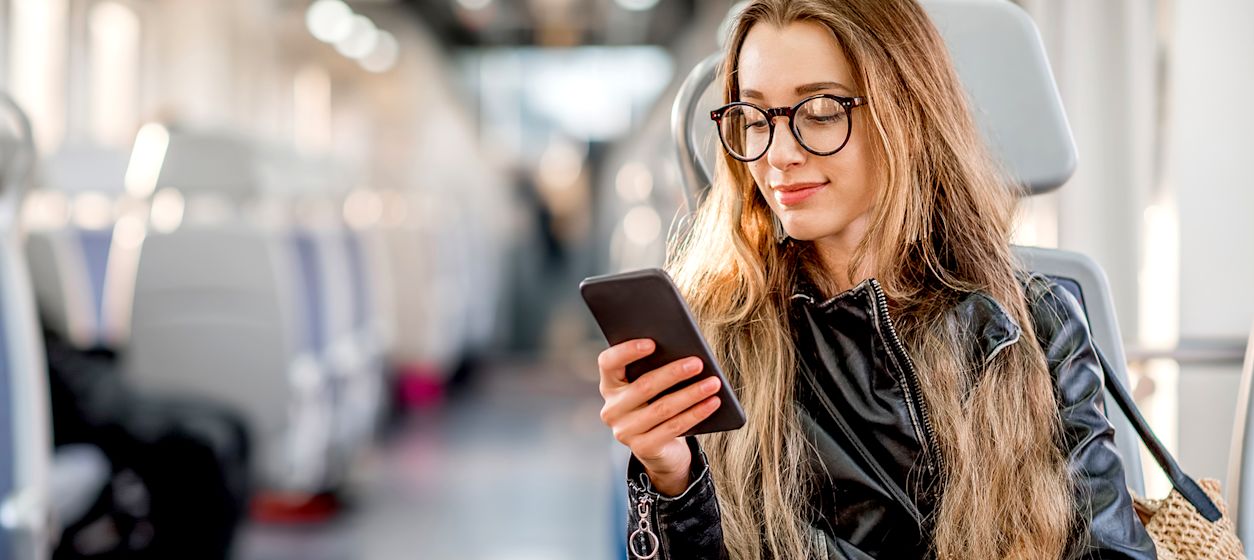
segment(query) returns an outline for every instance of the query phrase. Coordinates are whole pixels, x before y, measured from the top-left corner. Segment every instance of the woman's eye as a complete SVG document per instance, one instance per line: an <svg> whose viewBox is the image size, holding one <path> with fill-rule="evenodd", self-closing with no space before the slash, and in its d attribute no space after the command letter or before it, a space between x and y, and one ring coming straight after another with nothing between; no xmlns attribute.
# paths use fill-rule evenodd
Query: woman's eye
<svg viewBox="0 0 1254 560"><path fill-rule="evenodd" d="M844 113L836 112L838 113L822 114L811 114L804 117L805 123L810 124L821 125L839 123L843 121L844 117Z"/></svg>
<svg viewBox="0 0 1254 560"><path fill-rule="evenodd" d="M762 130L768 128L768 124L766 120L759 119L746 122L745 127L746 130Z"/></svg>

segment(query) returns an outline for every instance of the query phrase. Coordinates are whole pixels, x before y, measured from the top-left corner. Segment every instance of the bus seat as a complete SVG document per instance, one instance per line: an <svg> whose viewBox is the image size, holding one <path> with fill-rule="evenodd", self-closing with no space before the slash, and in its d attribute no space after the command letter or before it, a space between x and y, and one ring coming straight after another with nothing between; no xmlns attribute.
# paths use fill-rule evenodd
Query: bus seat
<svg viewBox="0 0 1254 560"><path fill-rule="evenodd" d="M17 220L18 212L35 156L29 120L8 94L0 93L0 112L5 122L0 129L0 557L16 560L45 560L51 552L49 546L53 541L50 471L53 463L48 379L41 333L36 314L33 291L22 250Z"/></svg>
<svg viewBox="0 0 1254 560"><path fill-rule="evenodd" d="M366 295L365 279L367 262L353 257L351 240L358 234L345 223L341 210L342 181L330 164L285 157L279 162L289 173L272 177L268 187L275 195L286 199L289 206L294 209L287 231L289 241L297 254L309 309L317 309L309 337L332 379L336 421L333 442L345 454L353 457L370 438L375 429L383 403L383 373L382 344L375 338L365 317L371 310L358 306Z"/></svg>
<svg viewBox="0 0 1254 560"><path fill-rule="evenodd" d="M174 228L149 228L143 240L136 276L127 371L145 388L207 397L233 406L247 417L258 446L254 466L264 488L317 492L338 484L332 473L344 472L347 459L334 451L331 436L337 423L332 374L309 335L322 332L320 295L309 291L310 279L303 274L300 254L291 244L285 224L266 220L249 210L265 194L261 192L258 156L247 141L225 135L172 131L155 192L175 187L186 202L181 222Z"/></svg>
<svg viewBox="0 0 1254 560"><path fill-rule="evenodd" d="M127 263L133 266L134 259L111 259L112 253L127 249L113 245L113 235L116 222L113 210L125 196L124 184L127 162L124 154L108 148L81 145L62 149L42 162L37 190L28 195L23 208L23 221L27 232L26 250L36 290L37 306L48 328L80 348L106 347L115 348L124 343L125 333L109 313L119 307L108 299L123 292L115 284L121 279L133 276L133 271L116 270ZM97 197L111 206L107 214L91 219L92 223L71 216L71 202L80 198Z"/></svg>

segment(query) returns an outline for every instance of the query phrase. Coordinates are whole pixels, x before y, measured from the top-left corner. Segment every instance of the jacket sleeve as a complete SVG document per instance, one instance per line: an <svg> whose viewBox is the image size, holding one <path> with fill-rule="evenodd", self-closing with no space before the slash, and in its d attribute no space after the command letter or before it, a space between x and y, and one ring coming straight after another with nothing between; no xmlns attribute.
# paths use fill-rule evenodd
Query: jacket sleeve
<svg viewBox="0 0 1254 560"><path fill-rule="evenodd" d="M657 549L655 560L722 560L727 558L723 540L720 514L713 482L707 460L695 438L690 436L686 440L693 454L689 486L679 496L669 497L655 491L641 463L632 455L627 468L628 500L628 559L633 560L642 557L648 558L651 550ZM652 533L652 538L644 533Z"/></svg>
<svg viewBox="0 0 1254 560"><path fill-rule="evenodd" d="M1134 511L1131 497L1127 488L1124 469L1114 443L1114 429L1104 413L1103 374L1094 350L1085 314L1076 299L1061 286L1038 278L1029 292L1036 334L1047 360L1055 386L1062 426L1063 442L1074 481L1078 506L1086 526L1084 535L1075 550L1075 557L1086 559L1152 559L1157 557L1154 545Z"/></svg>

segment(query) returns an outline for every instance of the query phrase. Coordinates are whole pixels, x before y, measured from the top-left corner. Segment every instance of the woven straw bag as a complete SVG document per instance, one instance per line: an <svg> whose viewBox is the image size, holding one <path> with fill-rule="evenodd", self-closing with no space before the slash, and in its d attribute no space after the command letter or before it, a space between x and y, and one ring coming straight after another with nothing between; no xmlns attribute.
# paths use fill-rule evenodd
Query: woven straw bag
<svg viewBox="0 0 1254 560"><path fill-rule="evenodd" d="M1213 479L1204 479L1197 481L1204 492L1215 504L1223 516L1218 522L1212 523L1198 513L1197 508L1175 489L1164 499L1158 500L1138 497L1134 497L1136 511L1156 545L1160 560L1222 560L1246 558L1240 542L1235 533L1234 525L1221 498L1221 490L1219 482Z"/></svg>
<svg viewBox="0 0 1254 560"><path fill-rule="evenodd" d="M1165 499L1157 500L1134 496L1134 507L1154 543L1160 560L1245 560L1243 548L1236 534L1234 524L1221 497L1222 493L1218 481L1211 479L1196 481L1183 472L1175 460L1156 437L1135 405L1126 388L1112 375L1113 369L1099 349L1094 347L1104 373L1107 389L1125 415L1131 422L1148 450L1171 480L1173 489Z"/></svg>

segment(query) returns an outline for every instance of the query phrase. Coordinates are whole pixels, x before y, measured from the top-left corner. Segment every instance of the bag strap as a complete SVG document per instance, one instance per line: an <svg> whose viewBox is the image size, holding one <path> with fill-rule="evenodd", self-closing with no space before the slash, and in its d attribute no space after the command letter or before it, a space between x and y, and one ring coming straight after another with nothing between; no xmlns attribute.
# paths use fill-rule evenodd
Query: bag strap
<svg viewBox="0 0 1254 560"><path fill-rule="evenodd" d="M1173 487L1204 517L1212 523L1217 522L1222 516L1220 511L1192 477L1187 475L1153 432L1135 404L1126 387L1113 375L1114 369L1099 348L1094 343L1092 347L1097 356L1104 375L1106 388L1125 415L1131 422L1141 440L1159 465L1170 479Z"/></svg>

